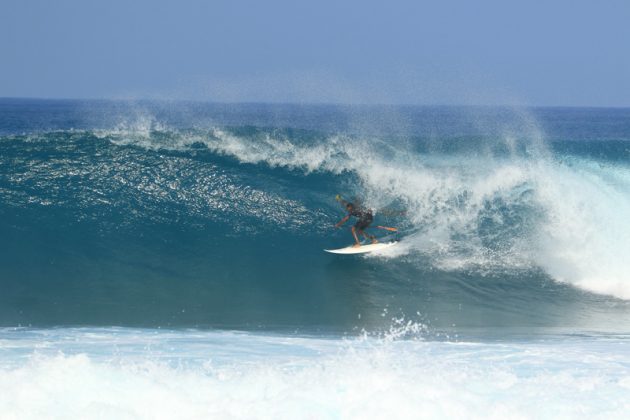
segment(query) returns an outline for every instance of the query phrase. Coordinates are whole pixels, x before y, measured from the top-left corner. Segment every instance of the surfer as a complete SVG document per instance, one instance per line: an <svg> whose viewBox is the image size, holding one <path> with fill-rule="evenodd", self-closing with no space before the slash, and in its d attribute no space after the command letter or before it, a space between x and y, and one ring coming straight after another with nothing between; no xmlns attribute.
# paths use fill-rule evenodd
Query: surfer
<svg viewBox="0 0 630 420"><path fill-rule="evenodd" d="M352 234L355 240L353 247L360 247L361 245L358 235L362 235L371 240L372 244L378 243L374 235L369 235L364 231L373 222L373 215L371 209L364 209L350 202L346 202L345 206L348 213L342 220L335 225L338 228L342 226L350 217L356 217L358 220L352 228ZM339 201L341 200L339 196L337 196Z"/></svg>

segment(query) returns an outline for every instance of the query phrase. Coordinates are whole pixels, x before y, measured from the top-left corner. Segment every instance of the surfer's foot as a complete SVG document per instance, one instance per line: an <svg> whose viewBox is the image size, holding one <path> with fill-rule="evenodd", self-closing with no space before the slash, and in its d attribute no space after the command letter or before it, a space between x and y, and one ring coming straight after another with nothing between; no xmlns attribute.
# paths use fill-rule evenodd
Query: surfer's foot
<svg viewBox="0 0 630 420"><path fill-rule="evenodd" d="M373 236L372 235L371 240L372 244L374 244L378 243L377 239Z"/></svg>
<svg viewBox="0 0 630 420"><path fill-rule="evenodd" d="M359 243L355 243L353 246L353 248L357 248L361 246L361 244Z"/></svg>

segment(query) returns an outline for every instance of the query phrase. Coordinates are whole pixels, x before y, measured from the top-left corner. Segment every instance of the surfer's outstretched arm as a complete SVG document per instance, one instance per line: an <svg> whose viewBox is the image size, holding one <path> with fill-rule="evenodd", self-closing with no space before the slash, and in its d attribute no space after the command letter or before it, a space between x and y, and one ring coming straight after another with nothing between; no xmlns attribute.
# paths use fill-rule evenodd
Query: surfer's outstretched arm
<svg viewBox="0 0 630 420"><path fill-rule="evenodd" d="M345 216L340 222L339 222L334 226L336 227L340 227L342 225L349 219L350 215Z"/></svg>

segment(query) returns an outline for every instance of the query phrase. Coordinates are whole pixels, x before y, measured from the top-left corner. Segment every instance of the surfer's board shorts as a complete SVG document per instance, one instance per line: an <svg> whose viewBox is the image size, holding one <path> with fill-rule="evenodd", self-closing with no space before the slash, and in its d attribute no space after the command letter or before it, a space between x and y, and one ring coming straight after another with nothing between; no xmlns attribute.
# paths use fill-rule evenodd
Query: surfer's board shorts
<svg viewBox="0 0 630 420"><path fill-rule="evenodd" d="M372 222L373 219L371 218L365 218L367 219L362 219L356 222L354 226L357 230L363 230L367 228Z"/></svg>

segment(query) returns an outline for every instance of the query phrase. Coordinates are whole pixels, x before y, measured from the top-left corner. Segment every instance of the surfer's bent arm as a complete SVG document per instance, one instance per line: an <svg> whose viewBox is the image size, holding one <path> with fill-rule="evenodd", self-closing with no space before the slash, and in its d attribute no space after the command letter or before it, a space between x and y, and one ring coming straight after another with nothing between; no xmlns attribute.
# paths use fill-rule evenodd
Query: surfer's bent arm
<svg viewBox="0 0 630 420"><path fill-rule="evenodd" d="M350 215L345 216L340 222L339 222L334 226L339 227L342 225L349 219Z"/></svg>

